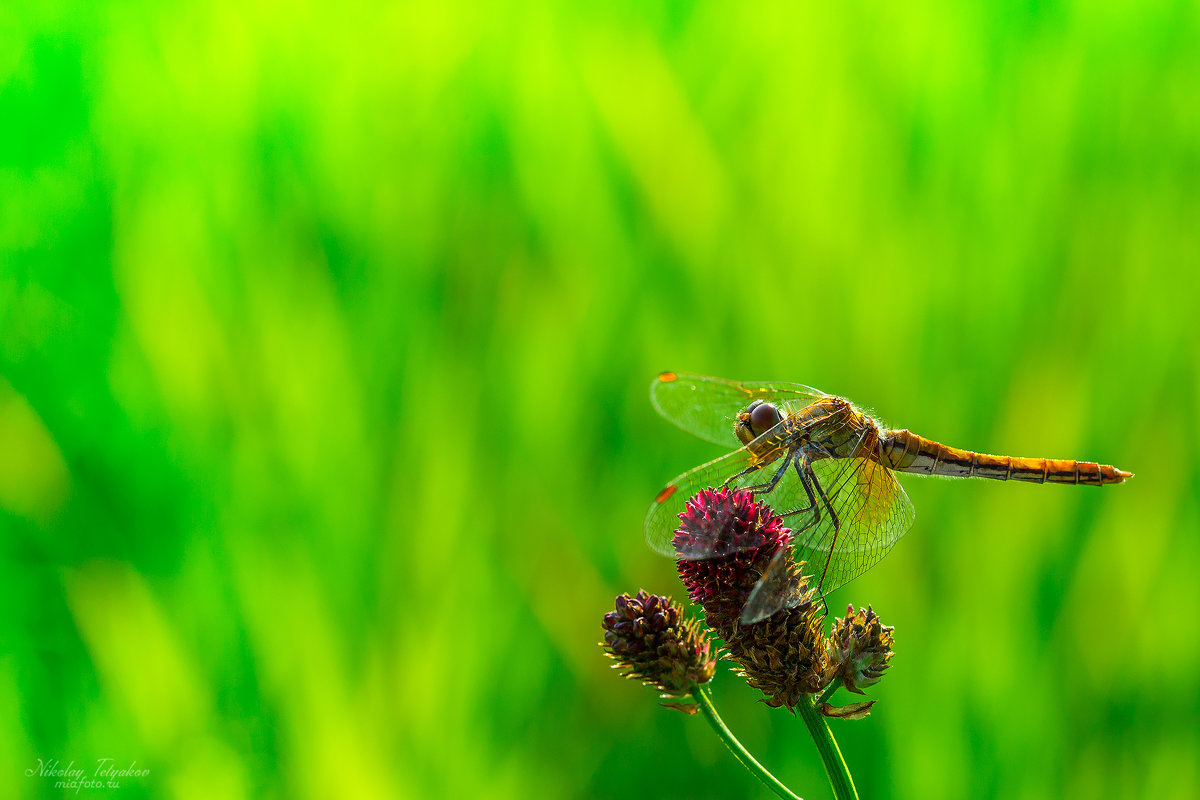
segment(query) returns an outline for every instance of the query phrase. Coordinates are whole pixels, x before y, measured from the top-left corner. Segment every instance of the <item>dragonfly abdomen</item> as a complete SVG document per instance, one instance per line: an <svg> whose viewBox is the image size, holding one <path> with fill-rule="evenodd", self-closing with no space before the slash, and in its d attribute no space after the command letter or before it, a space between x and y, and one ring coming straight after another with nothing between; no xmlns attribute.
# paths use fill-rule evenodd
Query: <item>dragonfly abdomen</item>
<svg viewBox="0 0 1200 800"><path fill-rule="evenodd" d="M880 446L881 461L894 470L951 477L972 477L1040 483L1057 483L1079 485L1100 485L1120 483L1133 474L1108 465L1102 465L1091 462L991 455L950 447L904 430L888 431Z"/></svg>

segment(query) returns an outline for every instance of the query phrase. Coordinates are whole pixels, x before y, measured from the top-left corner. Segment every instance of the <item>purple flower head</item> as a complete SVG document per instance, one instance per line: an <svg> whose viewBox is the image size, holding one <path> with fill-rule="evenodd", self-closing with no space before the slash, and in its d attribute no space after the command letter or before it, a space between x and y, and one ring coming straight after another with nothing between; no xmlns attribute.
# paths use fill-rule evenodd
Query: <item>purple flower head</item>
<svg viewBox="0 0 1200 800"><path fill-rule="evenodd" d="M707 622L724 640L731 658L739 664L749 684L767 694L767 705L794 707L804 696L821 691L833 678L819 605L799 563L794 562L790 548L791 532L765 503L755 501L753 492L722 489L703 489L688 501L673 542L679 557L676 567L693 601L704 608ZM751 594L777 555L783 560L774 567L772 583L791 599L785 607L754 624L741 624L741 614Z"/></svg>
<svg viewBox="0 0 1200 800"><path fill-rule="evenodd" d="M703 489L688 501L673 542L679 557L677 568L692 601L704 607L710 625L722 631L734 624L752 590L761 578L777 552L790 541L790 531L765 503L755 502L753 492L722 489Z"/></svg>

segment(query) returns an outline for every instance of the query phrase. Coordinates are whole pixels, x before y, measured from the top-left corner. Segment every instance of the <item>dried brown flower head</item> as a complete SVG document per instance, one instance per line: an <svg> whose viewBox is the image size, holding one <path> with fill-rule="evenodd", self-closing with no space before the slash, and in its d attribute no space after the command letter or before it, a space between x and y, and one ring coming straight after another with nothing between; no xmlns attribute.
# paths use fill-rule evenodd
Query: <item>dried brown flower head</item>
<svg viewBox="0 0 1200 800"><path fill-rule="evenodd" d="M615 598L615 609L603 617L604 639L601 645L616 662L615 666L623 676L654 686L665 696L680 697L688 695L695 686L709 682L713 678L717 658L712 649L707 633L696 620L683 618L683 607L669 598L640 591L633 597L623 593Z"/></svg>
<svg viewBox="0 0 1200 800"><path fill-rule="evenodd" d="M877 683L886 669L893 654L892 647L894 643L893 627L883 626L879 618L870 606L855 613L853 606L848 606L846 616L836 621L830 636L831 657L837 666L837 677L848 690L861 694L863 689Z"/></svg>

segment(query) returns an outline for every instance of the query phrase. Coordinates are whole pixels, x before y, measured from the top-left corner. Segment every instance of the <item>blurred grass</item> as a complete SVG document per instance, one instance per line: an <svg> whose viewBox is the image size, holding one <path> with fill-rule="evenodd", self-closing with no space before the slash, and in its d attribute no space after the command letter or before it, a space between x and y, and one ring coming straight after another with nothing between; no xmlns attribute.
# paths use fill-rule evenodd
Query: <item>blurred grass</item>
<svg viewBox="0 0 1200 800"><path fill-rule="evenodd" d="M599 617L619 590L681 591L670 566L641 544L641 514L663 480L716 453L654 417L645 388L660 369L805 382L854 399L896 426L979 451L1100 460L1137 472L1130 484L1101 491L912 479L905 482L919 513L914 530L878 568L830 600L873 605L898 632L898 653L871 719L836 731L864 797L1194 797L1198 790L1197 435L1200 19L1190 3L918 4L867 6L567 4L20 4L0 10L0 576L7 613L0 626L0 795L57 796L50 783L24 774L39 759L136 761L151 773L122 785L122 797L736 796L761 791L699 723L657 708L646 690L614 680L597 648ZM715 691L724 718L764 763L806 798L827 796L819 764L798 720L767 709L725 672Z"/></svg>

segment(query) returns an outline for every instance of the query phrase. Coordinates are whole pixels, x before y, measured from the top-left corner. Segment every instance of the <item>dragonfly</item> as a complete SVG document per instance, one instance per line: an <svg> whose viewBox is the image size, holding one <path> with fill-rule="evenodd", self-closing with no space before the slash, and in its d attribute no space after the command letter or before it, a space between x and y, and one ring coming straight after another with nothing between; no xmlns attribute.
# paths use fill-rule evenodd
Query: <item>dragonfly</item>
<svg viewBox="0 0 1200 800"><path fill-rule="evenodd" d="M906 430L890 430L843 398L797 383L742 382L692 374L664 372L651 385L651 401L660 415L699 438L737 449L679 475L658 493L646 516L645 535L650 548L671 558L706 559L720 556L697 545L693 551L677 553L673 541L688 499L703 489L718 487L751 491L768 497L775 513L793 530L791 542L796 561L804 561L822 597L866 572L887 554L913 524L916 511L894 473L1097 486L1122 483L1134 473L1093 462L991 455L950 447ZM741 624L752 624L798 602L794 584L778 579L787 548L782 547L749 597L741 615Z"/></svg>

